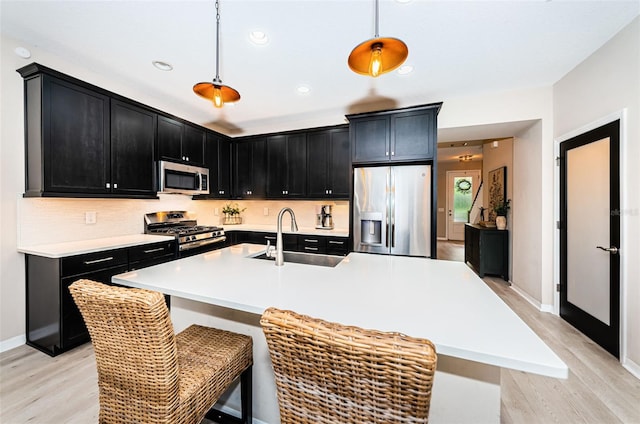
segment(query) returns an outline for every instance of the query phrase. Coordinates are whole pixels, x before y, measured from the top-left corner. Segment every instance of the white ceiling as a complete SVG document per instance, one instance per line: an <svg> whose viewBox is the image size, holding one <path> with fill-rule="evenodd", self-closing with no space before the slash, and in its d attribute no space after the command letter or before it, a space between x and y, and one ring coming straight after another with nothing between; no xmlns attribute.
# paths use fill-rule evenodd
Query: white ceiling
<svg viewBox="0 0 640 424"><path fill-rule="evenodd" d="M415 67L411 75L386 74L375 80L352 73L346 64L351 48L374 35L374 0L221 0L221 81L241 92L241 101L218 110L192 92L192 85L215 77L215 9L213 1L0 1L1 31L9 37L44 50L146 95L142 102L230 135L252 134L266 127L281 130L303 127L305 122L343 123L345 114L435 102L454 96L551 85L606 42L640 13L640 1L595 0L511 1L472 1L380 0L380 35L400 38L410 47L406 63ZM439 133L440 141L508 137L531 122L447 130ZM260 47L249 42L249 32L258 29L268 33L269 43ZM169 61L175 69L164 73L151 66L153 60ZM312 90L303 96L295 91L299 84L306 84Z"/></svg>

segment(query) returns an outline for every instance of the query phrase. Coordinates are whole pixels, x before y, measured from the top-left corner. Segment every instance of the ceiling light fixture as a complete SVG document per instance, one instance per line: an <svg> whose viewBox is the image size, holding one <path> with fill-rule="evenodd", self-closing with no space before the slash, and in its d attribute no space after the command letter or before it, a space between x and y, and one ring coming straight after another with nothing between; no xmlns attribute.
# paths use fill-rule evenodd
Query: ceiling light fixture
<svg viewBox="0 0 640 424"><path fill-rule="evenodd" d="M462 162L471 161L473 156L474 155L462 155L458 157L460 162Z"/></svg>
<svg viewBox="0 0 640 424"><path fill-rule="evenodd" d="M375 33L374 38L363 42L354 48L348 58L348 64L351 70L358 74L376 77L382 74L392 71L400 66L406 59L408 55L408 48L404 42L395 38L379 38L379 0L375 0Z"/></svg>
<svg viewBox="0 0 640 424"><path fill-rule="evenodd" d="M211 83L205 82L201 82L194 85L193 91L198 95L213 102L214 106L217 108L222 108L225 103L235 102L241 98L239 92L229 86L223 85L219 75L220 32L220 23L219 0L216 0L215 4L216 10L216 75Z"/></svg>
<svg viewBox="0 0 640 424"><path fill-rule="evenodd" d="M21 47L16 47L14 51L16 55L24 59L27 59L31 57L31 53L27 48Z"/></svg>
<svg viewBox="0 0 640 424"><path fill-rule="evenodd" d="M250 40L255 44L260 45L264 45L268 43L269 39L266 33L262 31L258 30L254 30L249 33Z"/></svg>
<svg viewBox="0 0 640 424"><path fill-rule="evenodd" d="M166 62L162 61L159 61L155 60L157 61L152 61L153 66L162 71L169 71L173 70L173 66L170 64Z"/></svg>

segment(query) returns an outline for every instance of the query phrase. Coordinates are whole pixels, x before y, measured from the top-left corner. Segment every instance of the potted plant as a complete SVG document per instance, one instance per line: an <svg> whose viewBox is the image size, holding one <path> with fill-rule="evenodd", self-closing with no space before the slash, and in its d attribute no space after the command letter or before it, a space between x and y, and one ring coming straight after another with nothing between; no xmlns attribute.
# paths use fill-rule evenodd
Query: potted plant
<svg viewBox="0 0 640 424"><path fill-rule="evenodd" d="M237 203L230 204L228 202L222 210L224 217L224 225L241 224L242 222L242 218L240 215L246 208L241 209Z"/></svg>
<svg viewBox="0 0 640 424"><path fill-rule="evenodd" d="M510 208L510 199L506 200L495 205L494 210L496 214L496 225L499 230L502 230L506 229L506 218L508 211Z"/></svg>

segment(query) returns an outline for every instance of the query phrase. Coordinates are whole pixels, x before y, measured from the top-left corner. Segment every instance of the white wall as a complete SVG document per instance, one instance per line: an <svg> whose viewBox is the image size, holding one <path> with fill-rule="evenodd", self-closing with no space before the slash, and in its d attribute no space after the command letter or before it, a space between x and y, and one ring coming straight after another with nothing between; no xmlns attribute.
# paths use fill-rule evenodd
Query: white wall
<svg viewBox="0 0 640 424"><path fill-rule="evenodd" d="M640 157L640 18L636 18L633 22L597 51L554 85L554 137L560 138L569 133L587 127L607 117L624 111L625 117L622 130L621 153L621 287L624 298L622 311L623 335L626 339L621 356L624 363L640 375L640 191L637 186L640 181L637 168Z"/></svg>

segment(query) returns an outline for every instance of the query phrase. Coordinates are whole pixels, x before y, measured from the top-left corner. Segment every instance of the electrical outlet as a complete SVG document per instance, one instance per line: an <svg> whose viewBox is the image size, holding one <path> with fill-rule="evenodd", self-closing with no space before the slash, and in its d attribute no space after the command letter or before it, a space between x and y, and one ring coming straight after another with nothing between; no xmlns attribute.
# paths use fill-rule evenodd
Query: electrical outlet
<svg viewBox="0 0 640 424"><path fill-rule="evenodd" d="M263 214L264 216L268 216L269 214L269 208L265 207L264 209L263 207Z"/></svg>
<svg viewBox="0 0 640 424"><path fill-rule="evenodd" d="M85 212L85 224L96 224L97 220L97 213L95 212Z"/></svg>
<svg viewBox="0 0 640 424"><path fill-rule="evenodd" d="M219 208L214 208L214 216L219 216Z"/></svg>

